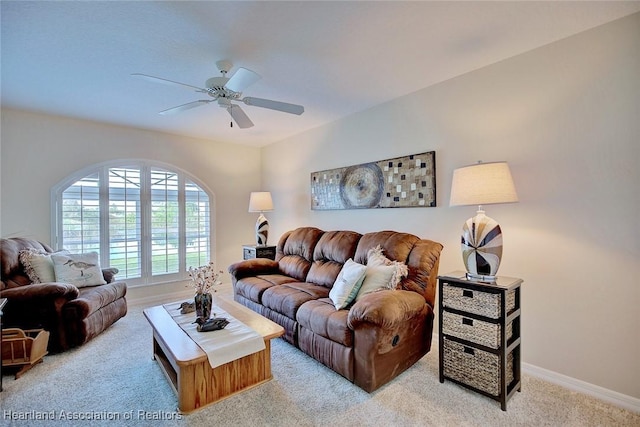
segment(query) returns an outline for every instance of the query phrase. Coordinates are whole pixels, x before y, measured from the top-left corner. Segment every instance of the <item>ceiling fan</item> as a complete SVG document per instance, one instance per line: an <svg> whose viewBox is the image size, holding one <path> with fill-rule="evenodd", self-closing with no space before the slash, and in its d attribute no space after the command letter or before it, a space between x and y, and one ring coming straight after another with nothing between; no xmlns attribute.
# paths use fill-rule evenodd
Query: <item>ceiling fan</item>
<svg viewBox="0 0 640 427"><path fill-rule="evenodd" d="M304 113L304 106L261 98L249 97L242 97L242 92L252 84L259 80L261 76L250 70L240 67L230 78L226 76L233 64L228 60L216 61L216 65L223 76L209 78L205 83L205 88L195 86L166 79L138 73L131 74L134 76L158 83L181 86L194 90L195 92L207 94L211 99L201 99L161 111L158 114L173 114L214 102L228 111L232 118L240 128L250 128L254 125L241 107L233 102L242 102L247 105L265 108L298 115Z"/></svg>

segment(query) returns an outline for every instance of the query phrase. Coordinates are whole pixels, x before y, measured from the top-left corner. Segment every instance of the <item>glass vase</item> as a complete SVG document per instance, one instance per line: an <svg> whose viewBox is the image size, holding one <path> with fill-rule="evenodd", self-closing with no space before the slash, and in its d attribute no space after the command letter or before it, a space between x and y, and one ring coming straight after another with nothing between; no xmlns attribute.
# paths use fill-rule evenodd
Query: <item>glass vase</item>
<svg viewBox="0 0 640 427"><path fill-rule="evenodd" d="M207 321L210 317L213 303L212 293L196 293L194 299L197 318Z"/></svg>

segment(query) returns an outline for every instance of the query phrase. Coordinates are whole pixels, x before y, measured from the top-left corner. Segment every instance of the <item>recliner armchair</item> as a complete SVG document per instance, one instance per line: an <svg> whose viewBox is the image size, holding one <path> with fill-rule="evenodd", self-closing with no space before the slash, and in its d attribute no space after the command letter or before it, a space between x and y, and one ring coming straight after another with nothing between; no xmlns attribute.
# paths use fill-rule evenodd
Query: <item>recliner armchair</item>
<svg viewBox="0 0 640 427"><path fill-rule="evenodd" d="M1 267L0 298L7 298L8 302L3 310L3 326L25 329L41 328L50 332L48 351L53 352L60 352L83 344L95 337L127 313L127 305L125 297L127 289L125 282L113 280L118 270L107 268L101 270L107 284L79 288L71 284L58 282L32 283L19 259L20 251L31 248L48 253L54 253L49 246L35 240L20 238L0 239L0 261Z"/></svg>

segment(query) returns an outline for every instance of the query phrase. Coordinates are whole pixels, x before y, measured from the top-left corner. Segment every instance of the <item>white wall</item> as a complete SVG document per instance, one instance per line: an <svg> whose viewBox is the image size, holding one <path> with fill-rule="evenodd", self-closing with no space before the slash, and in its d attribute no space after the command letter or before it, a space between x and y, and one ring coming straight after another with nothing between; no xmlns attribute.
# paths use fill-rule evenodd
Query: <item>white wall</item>
<svg viewBox="0 0 640 427"><path fill-rule="evenodd" d="M210 189L215 194L215 239L212 243L216 264L225 271L225 280L229 280L226 267L242 257L242 244L254 241L253 227L256 217L247 211L250 191L260 190L260 150L255 148L85 121L27 112L3 109L1 135L1 196L0 237L19 236L33 238L49 244L51 235L50 214L50 188L69 175L90 165L118 159L148 159L165 163L187 171ZM129 295L147 296L182 288L175 284L171 286L155 286L145 289L129 289Z"/></svg>
<svg viewBox="0 0 640 427"><path fill-rule="evenodd" d="M450 80L267 147L263 149L263 189L272 191L276 210L268 214L274 242L281 233L293 227L311 225L326 229L349 229L361 232L384 229L406 231L444 243L440 273L462 268L458 237L463 222L474 213L475 207L447 207L453 169L476 161L506 160L510 164L520 199L518 204L486 206L487 214L500 222L504 235L504 254L500 275L523 277L523 362L640 399L640 315L640 282L636 279L640 262L640 234L636 221L640 214L640 13L629 17ZM427 151L436 150L438 208L310 211L309 181L311 172Z"/></svg>

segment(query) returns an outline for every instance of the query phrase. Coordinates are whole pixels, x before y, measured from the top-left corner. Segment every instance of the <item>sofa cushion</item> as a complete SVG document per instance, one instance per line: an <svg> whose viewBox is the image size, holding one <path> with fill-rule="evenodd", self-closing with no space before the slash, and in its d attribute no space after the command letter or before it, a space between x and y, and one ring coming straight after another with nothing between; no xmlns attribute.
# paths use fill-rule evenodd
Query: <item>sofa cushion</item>
<svg viewBox="0 0 640 427"><path fill-rule="evenodd" d="M103 276L99 261L99 256L97 252L90 252L81 254L71 254L53 253L51 256L53 263L56 279L59 282L71 283L80 288L81 287L103 285L107 283Z"/></svg>
<svg viewBox="0 0 640 427"><path fill-rule="evenodd" d="M368 262L367 256L369 251L379 245L384 252L385 256L391 260L406 263L410 253L416 243L420 240L417 236L410 234L391 231L381 231L364 234L360 240L354 257L354 261L366 265Z"/></svg>
<svg viewBox="0 0 640 427"><path fill-rule="evenodd" d="M367 267L352 261L354 260L348 259L342 268L337 278L330 291L329 296L335 307L338 310L345 308L351 304L355 299L362 285Z"/></svg>
<svg viewBox="0 0 640 427"><path fill-rule="evenodd" d="M234 291L236 294L256 303L262 304L262 296L265 290L277 285L282 285L280 284L295 282L296 280L288 276L280 274L272 274L270 275L264 275L252 277L246 277L237 281L234 286Z"/></svg>
<svg viewBox="0 0 640 427"><path fill-rule="evenodd" d="M439 260L440 254L443 246L439 243L428 240L419 240L415 245L409 256L409 258L406 262L409 268L409 277L401 282L400 287L405 290L413 291L423 295L430 305L434 306L436 284L435 283L436 279L432 272L438 270Z"/></svg>
<svg viewBox="0 0 640 427"><path fill-rule="evenodd" d="M310 268L315 247L324 232L316 228L310 227L303 227L286 233L279 241L277 249L276 260L282 273L292 277L299 281L305 281Z"/></svg>
<svg viewBox="0 0 640 427"><path fill-rule="evenodd" d="M299 309L297 315L297 319L301 327L305 328L316 334L345 346L349 347L353 346L353 331L347 326L348 310L336 310L331 300L327 298L321 298L304 303Z"/></svg>
<svg viewBox="0 0 640 427"><path fill-rule="evenodd" d="M307 282L325 286L331 288L335 282L343 266L348 260L354 256L357 244L361 236L359 233L348 231L330 231L323 234L320 238L314 250L313 259L310 269L305 281Z"/></svg>
<svg viewBox="0 0 640 427"><path fill-rule="evenodd" d="M323 286L302 282L293 282L271 287L262 292L262 304L266 307L276 312L284 315L295 320L297 311L301 305L308 301L328 297L329 289Z"/></svg>

